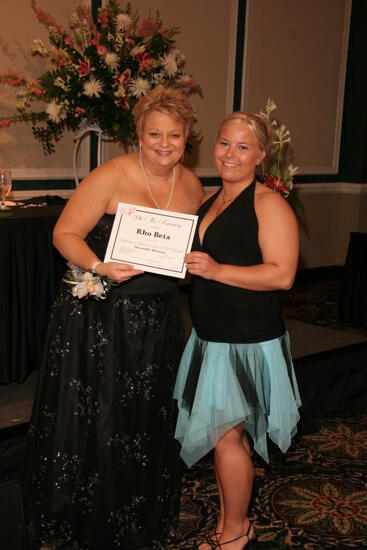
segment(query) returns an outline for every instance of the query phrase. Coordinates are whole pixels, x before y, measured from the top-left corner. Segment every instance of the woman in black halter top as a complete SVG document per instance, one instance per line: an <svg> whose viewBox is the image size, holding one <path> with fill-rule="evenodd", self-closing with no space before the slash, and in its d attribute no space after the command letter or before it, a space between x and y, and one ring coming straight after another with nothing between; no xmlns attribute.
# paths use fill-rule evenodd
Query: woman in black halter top
<svg viewBox="0 0 367 550"><path fill-rule="evenodd" d="M234 112L222 122L214 150L214 160L223 182L221 189L209 197L201 206L193 250L186 258L188 270L193 276L190 302L193 328L182 358L174 394L180 408L175 435L182 445L181 456L189 466L214 448L215 466L220 504L220 512L216 532L200 545L200 550L218 549L237 550L250 546L255 537L255 531L248 517L248 508L252 491L253 475L250 447L245 431L251 435L254 449L267 461L267 434L285 453L296 430L300 400L289 348L288 336L285 330L278 299L278 291L292 286L298 259L298 231L295 216L284 199L256 181L255 172L267 153L271 129L260 116Z"/></svg>

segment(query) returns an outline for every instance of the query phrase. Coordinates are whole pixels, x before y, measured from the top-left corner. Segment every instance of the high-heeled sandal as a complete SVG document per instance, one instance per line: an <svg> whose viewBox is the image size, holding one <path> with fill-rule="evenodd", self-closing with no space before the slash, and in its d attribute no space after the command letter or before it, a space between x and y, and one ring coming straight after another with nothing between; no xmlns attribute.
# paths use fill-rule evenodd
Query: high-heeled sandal
<svg viewBox="0 0 367 550"><path fill-rule="evenodd" d="M207 535L199 544L196 548L200 549L199 548L199 546L204 543L209 545L211 549L219 548L218 547L219 541L218 537L223 533L221 532L214 532L212 533Z"/></svg>
<svg viewBox="0 0 367 550"><path fill-rule="evenodd" d="M256 536L252 539L250 541L249 535L252 524L252 523L249 519L249 525L247 531L239 536L227 541L223 542L218 541L217 545L213 547L216 549L222 550L222 546L235 542L240 539L244 537L247 537L247 543L243 546L242 550L246 550L255 542L256 538Z"/></svg>

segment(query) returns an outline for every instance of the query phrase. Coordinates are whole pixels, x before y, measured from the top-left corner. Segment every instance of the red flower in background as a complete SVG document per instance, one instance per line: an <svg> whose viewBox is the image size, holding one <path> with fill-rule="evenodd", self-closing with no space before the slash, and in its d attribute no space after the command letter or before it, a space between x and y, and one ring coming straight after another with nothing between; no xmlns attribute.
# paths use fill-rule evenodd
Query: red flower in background
<svg viewBox="0 0 367 550"><path fill-rule="evenodd" d="M150 71L152 66L153 60L150 54L138 54L137 58L140 64L139 67L139 72L143 74L144 75L145 73Z"/></svg>
<svg viewBox="0 0 367 550"><path fill-rule="evenodd" d="M274 190L279 193L282 191L286 196L288 195L290 191L284 183L283 179L276 178L270 175L266 175L264 178L264 184L266 185Z"/></svg>

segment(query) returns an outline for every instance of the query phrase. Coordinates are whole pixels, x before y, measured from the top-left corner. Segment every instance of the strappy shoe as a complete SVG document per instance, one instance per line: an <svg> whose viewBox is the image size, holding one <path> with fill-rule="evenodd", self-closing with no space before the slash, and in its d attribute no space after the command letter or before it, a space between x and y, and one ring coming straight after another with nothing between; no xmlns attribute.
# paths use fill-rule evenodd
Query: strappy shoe
<svg viewBox="0 0 367 550"><path fill-rule="evenodd" d="M222 533L223 532L214 532L208 535L196 546L197 550L201 544L205 544L209 545L211 549L213 549L218 548L219 540L218 536L219 537Z"/></svg>
<svg viewBox="0 0 367 550"><path fill-rule="evenodd" d="M247 537L247 543L243 546L242 550L246 550L255 542L256 538L256 537L250 540L249 535L250 530L252 525L252 523L249 519L249 524L248 528L246 532L230 540L223 542L218 541L216 545L212 548L222 550L222 547L228 544L235 542L244 537Z"/></svg>

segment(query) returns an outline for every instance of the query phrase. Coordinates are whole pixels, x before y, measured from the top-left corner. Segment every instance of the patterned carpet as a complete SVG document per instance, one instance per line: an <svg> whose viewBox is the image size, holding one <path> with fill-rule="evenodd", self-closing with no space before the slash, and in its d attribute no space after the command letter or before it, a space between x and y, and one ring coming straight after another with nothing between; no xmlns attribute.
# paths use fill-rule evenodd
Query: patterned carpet
<svg viewBox="0 0 367 550"><path fill-rule="evenodd" d="M270 446L270 466L254 455L256 477L250 511L257 533L257 542L250 548L259 549L283 549L296 548L309 550L340 549L367 549L367 403L365 411L347 411L317 420L312 426L312 433L301 433L294 438L291 449L284 455L274 446ZM158 547L167 550L190 549L196 547L196 543L215 527L218 504L212 459L211 455L190 469L184 470L180 520L176 538ZM319 325L367 334L360 328L347 325L338 318L338 299L341 286L341 269L334 269L315 280L299 280L282 301L284 314L290 317Z"/></svg>
<svg viewBox="0 0 367 550"><path fill-rule="evenodd" d="M285 317L291 318L325 327L341 330L349 331L363 336L367 335L367 331L361 327L353 326L342 321L339 316L339 305L343 274L343 268L338 267L315 270L315 273L301 272L292 289L288 292L284 293L281 300L283 313Z"/></svg>
<svg viewBox="0 0 367 550"><path fill-rule="evenodd" d="M315 433L297 436L287 454L283 455L273 446L270 453L270 465L265 464L259 457L254 456L256 478L250 512L257 534L257 542L252 547L260 550L268 548L277 549L295 548L311 550L367 548L367 412L347 412L322 419ZM210 457L202 460L196 467L184 471L179 530L175 539L162 546L165 550L188 549L195 548L195 543L215 527L218 504L212 461Z"/></svg>

